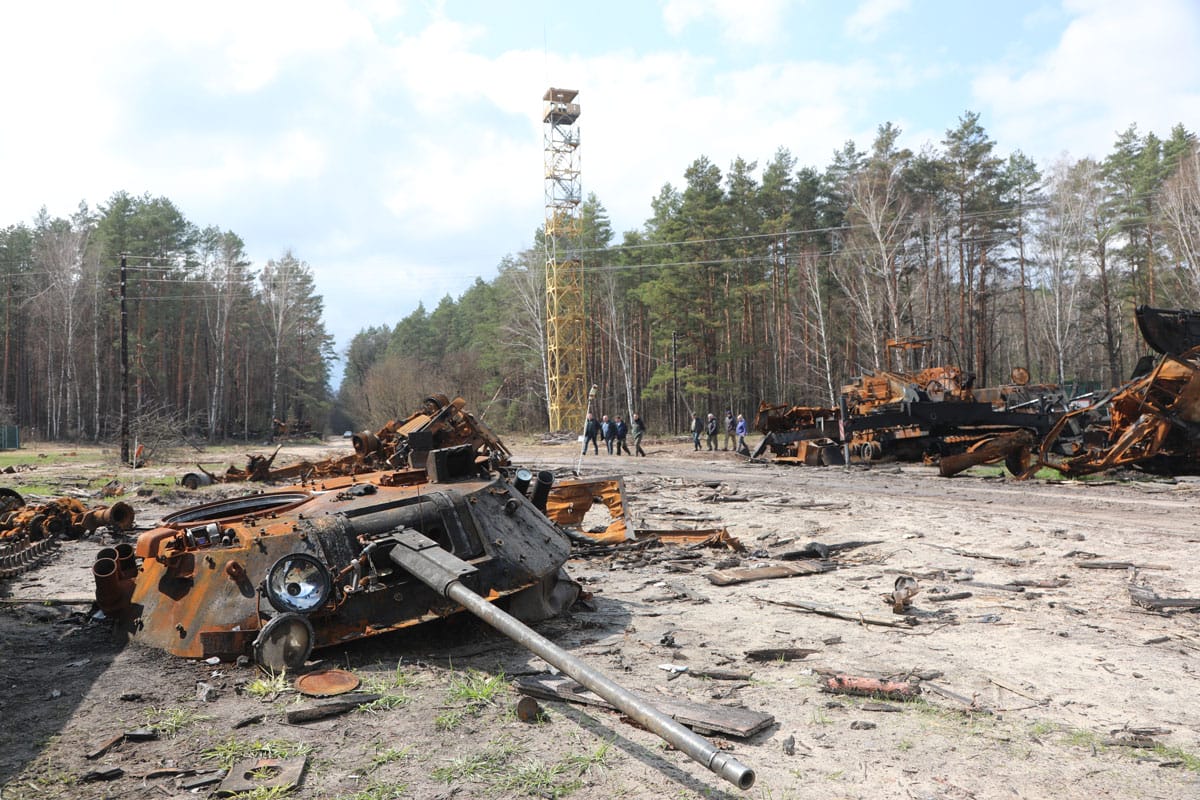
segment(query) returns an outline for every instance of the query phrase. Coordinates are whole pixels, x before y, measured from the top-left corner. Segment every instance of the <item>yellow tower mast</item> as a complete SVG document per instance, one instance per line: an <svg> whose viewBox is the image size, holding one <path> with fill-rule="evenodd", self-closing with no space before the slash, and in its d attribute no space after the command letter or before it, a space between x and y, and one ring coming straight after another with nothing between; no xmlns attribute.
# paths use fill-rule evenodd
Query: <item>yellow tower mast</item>
<svg viewBox="0 0 1200 800"><path fill-rule="evenodd" d="M545 260L548 412L550 431L571 430L581 426L587 404L585 380L586 366L584 342L585 324L582 266L578 253L582 224L580 213L581 193L579 151L579 130L574 126L580 114L576 90L549 88L544 95L544 126Z"/></svg>

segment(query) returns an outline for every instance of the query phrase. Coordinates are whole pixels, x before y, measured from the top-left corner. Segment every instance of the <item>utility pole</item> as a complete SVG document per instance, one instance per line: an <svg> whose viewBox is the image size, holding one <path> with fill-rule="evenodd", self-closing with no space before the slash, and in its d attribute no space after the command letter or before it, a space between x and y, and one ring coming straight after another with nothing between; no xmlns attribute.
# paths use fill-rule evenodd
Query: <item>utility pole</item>
<svg viewBox="0 0 1200 800"><path fill-rule="evenodd" d="M123 464L130 464L129 388L127 312L126 301L127 291L127 253L122 253L120 257L120 282L119 286L120 308L120 328L121 390L120 415L121 459Z"/></svg>
<svg viewBox="0 0 1200 800"><path fill-rule="evenodd" d="M672 364L673 372L672 395L672 406L671 413L673 432L678 434L679 430L677 411L678 409L678 381L677 358L677 340L678 338L677 331L672 330Z"/></svg>

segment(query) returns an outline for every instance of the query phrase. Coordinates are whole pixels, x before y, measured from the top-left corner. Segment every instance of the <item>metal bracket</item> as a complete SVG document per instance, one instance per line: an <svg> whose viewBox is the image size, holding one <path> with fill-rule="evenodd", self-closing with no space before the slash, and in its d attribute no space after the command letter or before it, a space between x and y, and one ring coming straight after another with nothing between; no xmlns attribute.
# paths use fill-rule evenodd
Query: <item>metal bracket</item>
<svg viewBox="0 0 1200 800"><path fill-rule="evenodd" d="M448 585L472 577L477 571L474 566L458 558L418 531L410 529L405 529L390 538L395 544L388 554L390 559L401 568L445 597Z"/></svg>

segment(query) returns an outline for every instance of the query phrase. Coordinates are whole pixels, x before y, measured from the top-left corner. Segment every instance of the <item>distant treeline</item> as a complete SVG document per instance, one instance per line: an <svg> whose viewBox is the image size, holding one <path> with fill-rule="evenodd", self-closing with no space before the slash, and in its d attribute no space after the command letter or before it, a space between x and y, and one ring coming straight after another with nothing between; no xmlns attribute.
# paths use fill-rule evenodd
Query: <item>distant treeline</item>
<svg viewBox="0 0 1200 800"><path fill-rule="evenodd" d="M51 218L43 207L31 226L22 224L0 229L0 304L4 327L0 356L0 418L47 439L112 440L119 434L122 376L120 341L120 255L127 256L126 302L131 433L160 436L164 430L207 439L270 435L273 419L308 422L319 430L325 426L330 408L328 378L332 346L322 321L322 299L314 294L310 268L289 251L256 269L247 259L242 240L232 232L193 224L166 198L117 193L95 210L84 204L69 218Z"/></svg>
<svg viewBox="0 0 1200 800"><path fill-rule="evenodd" d="M682 189L667 183L651 201L650 219L616 243L604 207L593 194L582 203L583 234L574 247L586 276L588 384L597 383L602 413L641 412L653 430L682 429L690 411L752 411L760 401L832 404L842 383L865 370L917 366L888 356L884 342L904 337L929 338L929 348L905 355L974 372L978 386L1007 382L1012 368L1026 366L1035 382L1112 385L1121 383L1144 347L1133 325L1134 305L1200 306L1200 160L1196 136L1179 124L1164 137L1129 126L1103 160L1066 158L1041 166L1017 150L1003 158L974 113L965 113L942 140L914 152L898 147L899 129L884 123L866 152L849 141L823 169L803 166L783 147L760 170L756 162L736 158L725 172L702 155L684 172ZM539 234L530 250L502 259L497 277L396 322L362 330L351 343L339 403L356 425L371 426L410 412L427 393L463 394L472 408L503 428L545 428L544 261Z"/></svg>

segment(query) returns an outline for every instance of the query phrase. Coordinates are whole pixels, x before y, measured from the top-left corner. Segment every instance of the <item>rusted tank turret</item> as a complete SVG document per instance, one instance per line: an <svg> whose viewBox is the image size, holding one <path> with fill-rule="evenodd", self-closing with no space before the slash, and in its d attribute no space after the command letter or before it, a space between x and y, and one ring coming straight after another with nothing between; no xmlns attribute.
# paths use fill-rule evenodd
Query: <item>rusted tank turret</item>
<svg viewBox="0 0 1200 800"><path fill-rule="evenodd" d="M426 469L407 469L328 479L196 506L166 517L161 526L140 534L135 551L141 563L126 606L118 610L133 639L180 656L233 658L245 653L272 667L300 664L312 649L399 629L453 613L458 608L397 567L389 557L396 534L415 530L476 570L469 587L492 601L530 590L526 597L546 598L570 552L569 540L501 473L478 463L470 446L432 451ZM286 641L290 656L283 660L277 650ZM109 592L105 602L111 610L114 593Z"/></svg>

